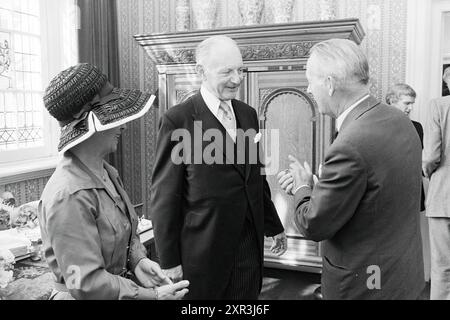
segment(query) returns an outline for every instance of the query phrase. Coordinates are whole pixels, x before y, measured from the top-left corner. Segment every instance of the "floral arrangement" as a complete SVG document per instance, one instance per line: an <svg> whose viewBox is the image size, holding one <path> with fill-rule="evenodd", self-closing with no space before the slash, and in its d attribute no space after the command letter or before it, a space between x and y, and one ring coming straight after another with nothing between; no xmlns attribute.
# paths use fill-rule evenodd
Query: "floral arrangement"
<svg viewBox="0 0 450 320"><path fill-rule="evenodd" d="M15 258L11 251L9 250L0 250L0 288L3 289L13 280L13 266L15 262Z"/></svg>
<svg viewBox="0 0 450 320"><path fill-rule="evenodd" d="M10 228L11 218L12 215L14 211L14 207L11 206L5 203L3 199L0 198L0 230L5 230Z"/></svg>
<svg viewBox="0 0 450 320"><path fill-rule="evenodd" d="M12 228L24 229L33 229L39 226L37 211L37 201L27 203L22 205L18 207L15 205L16 203L14 196L9 192L4 192L0 197L0 230L4 230Z"/></svg>
<svg viewBox="0 0 450 320"><path fill-rule="evenodd" d="M37 207L33 205L29 204L25 204L16 209L19 211L14 215L16 216L15 220L11 223L13 228L24 228L26 227L32 229L38 226L39 226L39 224L37 212Z"/></svg>

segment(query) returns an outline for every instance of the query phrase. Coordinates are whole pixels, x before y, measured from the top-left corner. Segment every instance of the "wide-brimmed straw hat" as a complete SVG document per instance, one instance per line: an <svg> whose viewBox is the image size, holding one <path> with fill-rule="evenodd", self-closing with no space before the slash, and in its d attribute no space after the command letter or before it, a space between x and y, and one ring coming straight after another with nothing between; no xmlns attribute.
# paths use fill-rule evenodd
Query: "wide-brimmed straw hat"
<svg viewBox="0 0 450 320"><path fill-rule="evenodd" d="M61 127L61 132L58 151L63 153L90 137L96 132L110 129L141 117L149 110L155 98L152 94L138 90L123 89L112 86L108 81L106 76L95 66L86 63L82 63L71 67L59 73L50 83L45 91L44 104L49 113L58 120Z"/></svg>

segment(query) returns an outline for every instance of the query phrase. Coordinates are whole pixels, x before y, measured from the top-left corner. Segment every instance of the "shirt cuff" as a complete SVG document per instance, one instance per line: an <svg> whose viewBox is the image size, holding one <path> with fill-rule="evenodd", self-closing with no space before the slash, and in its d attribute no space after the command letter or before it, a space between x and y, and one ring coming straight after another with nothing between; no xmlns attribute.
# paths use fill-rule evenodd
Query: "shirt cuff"
<svg viewBox="0 0 450 320"><path fill-rule="evenodd" d="M292 192L294 196L296 193L298 193L296 192L302 188L307 188L312 189L312 188L309 184L306 184L302 185L298 187Z"/></svg>

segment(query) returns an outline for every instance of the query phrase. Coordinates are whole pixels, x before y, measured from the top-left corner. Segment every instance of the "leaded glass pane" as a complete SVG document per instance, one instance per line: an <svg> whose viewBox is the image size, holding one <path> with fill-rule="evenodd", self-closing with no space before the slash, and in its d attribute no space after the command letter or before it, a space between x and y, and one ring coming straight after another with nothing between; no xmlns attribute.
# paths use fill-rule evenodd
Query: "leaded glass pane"
<svg viewBox="0 0 450 320"><path fill-rule="evenodd" d="M8 150L43 145L43 117L42 90L40 29L39 14L39 1L33 0L0 0L0 46L7 42L8 50L9 66L0 59L0 150Z"/></svg>
<svg viewBox="0 0 450 320"><path fill-rule="evenodd" d="M17 110L20 111L24 111L24 95L22 93L18 93L16 96L17 106Z"/></svg>
<svg viewBox="0 0 450 320"><path fill-rule="evenodd" d="M43 123L43 116L41 112L34 112L33 115L33 124L38 127L42 127Z"/></svg>
<svg viewBox="0 0 450 320"><path fill-rule="evenodd" d="M17 119L18 119L17 123L18 127L24 127L25 125L25 113L23 112L18 112L17 115Z"/></svg>

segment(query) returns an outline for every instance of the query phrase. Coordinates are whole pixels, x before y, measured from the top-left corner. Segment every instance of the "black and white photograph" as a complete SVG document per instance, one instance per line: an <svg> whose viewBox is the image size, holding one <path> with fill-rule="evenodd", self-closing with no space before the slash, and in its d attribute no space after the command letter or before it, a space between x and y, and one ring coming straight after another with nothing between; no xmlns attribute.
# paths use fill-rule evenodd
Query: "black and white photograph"
<svg viewBox="0 0 450 320"><path fill-rule="evenodd" d="M402 301L450 300L450 161L450 0L0 0L0 297L1 301L68 300L149 300L147 308L164 312L169 319L230 318L277 319L281 309L295 311L309 300L316 309L329 301L389 300Z"/></svg>

